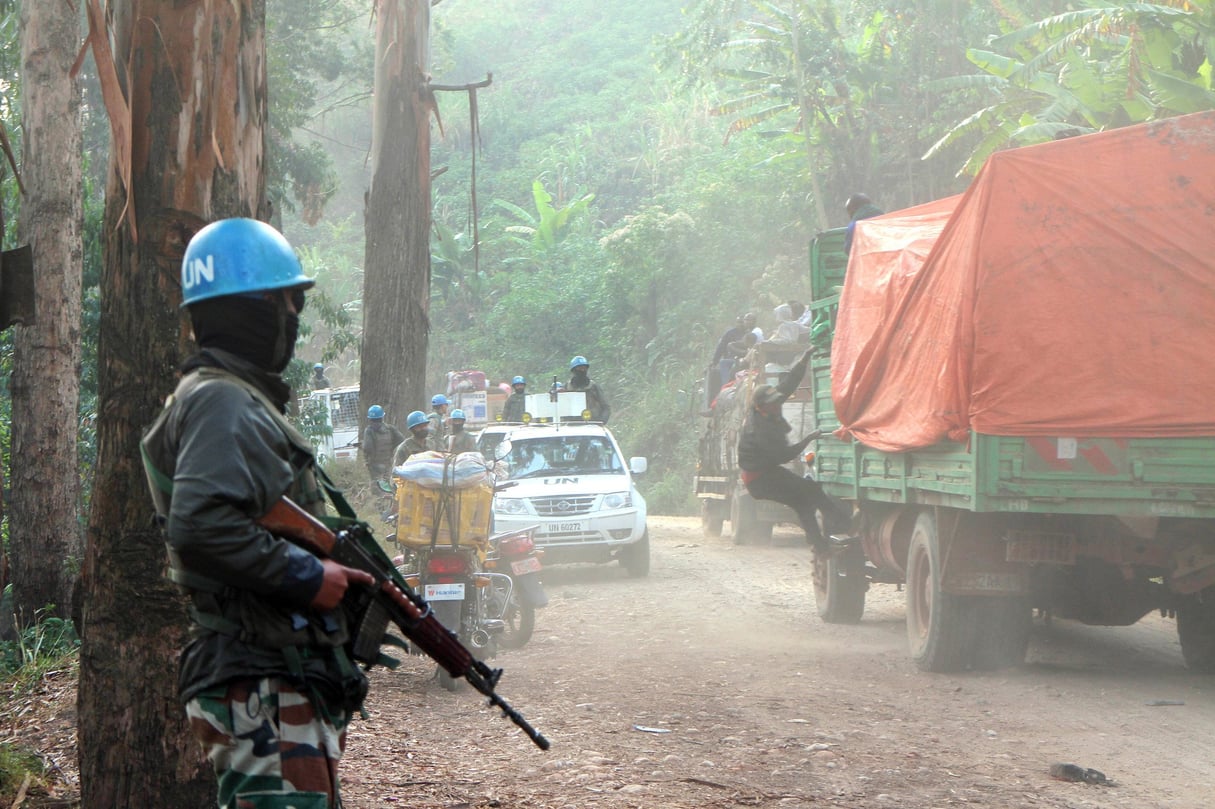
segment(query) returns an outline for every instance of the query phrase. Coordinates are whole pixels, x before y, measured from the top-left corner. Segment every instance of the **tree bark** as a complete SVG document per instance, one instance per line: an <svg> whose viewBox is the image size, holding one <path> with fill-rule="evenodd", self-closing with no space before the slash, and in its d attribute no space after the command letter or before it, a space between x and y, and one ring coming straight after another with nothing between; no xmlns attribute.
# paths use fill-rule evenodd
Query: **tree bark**
<svg viewBox="0 0 1215 809"><path fill-rule="evenodd" d="M59 3L25 3L21 5L21 49L24 102L23 178L26 192L20 219L21 241L31 246L35 268L35 302L33 322L15 327L13 336L11 482L9 547L16 614L19 625L34 624L40 610L51 607L60 618L71 616L71 596L82 556L83 540L79 522L80 486L77 446L82 268L81 151L80 88L69 75L80 41L78 16L70 5Z"/></svg>
<svg viewBox="0 0 1215 809"><path fill-rule="evenodd" d="M98 461L84 572L84 630L78 708L82 805L97 809L134 806L214 807L215 780L188 728L177 694L176 657L185 640L187 624L183 599L164 577L165 553L161 531L155 525L137 443L177 381L175 371L190 348L186 321L179 313L181 259L190 237L209 221L232 216L256 217L265 213L264 158L267 113L263 0L232 0L223 3L135 0L110 5L113 48L127 86L106 96L114 137L106 200L99 367ZM128 132L129 152L122 145L123 131Z"/></svg>
<svg viewBox="0 0 1215 809"><path fill-rule="evenodd" d="M375 63L371 186L366 198L365 223L364 323L361 359L360 398L364 408L376 403L386 408L388 420L403 429L406 414L413 409L429 410L425 379L429 324L430 251L430 118L434 100L427 83L430 0L378 0Z"/></svg>

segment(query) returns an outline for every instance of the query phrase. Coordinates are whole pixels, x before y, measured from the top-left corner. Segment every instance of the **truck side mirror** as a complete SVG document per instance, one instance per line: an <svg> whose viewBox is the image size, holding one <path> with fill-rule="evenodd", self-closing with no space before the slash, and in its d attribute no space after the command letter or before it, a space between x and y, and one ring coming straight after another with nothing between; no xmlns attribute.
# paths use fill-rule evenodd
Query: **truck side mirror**
<svg viewBox="0 0 1215 809"><path fill-rule="evenodd" d="M648 470L648 462L646 457L631 457L629 460L629 466L630 472L634 475L642 475Z"/></svg>

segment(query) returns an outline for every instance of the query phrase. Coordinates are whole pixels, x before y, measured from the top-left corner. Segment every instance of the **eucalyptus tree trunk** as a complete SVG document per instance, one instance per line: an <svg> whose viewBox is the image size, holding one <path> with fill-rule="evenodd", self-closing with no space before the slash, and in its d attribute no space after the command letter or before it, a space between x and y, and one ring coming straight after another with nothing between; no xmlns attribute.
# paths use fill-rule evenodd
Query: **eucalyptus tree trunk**
<svg viewBox="0 0 1215 809"><path fill-rule="evenodd" d="M264 161L267 108L263 1L187 2L180 0L130 0L109 5L113 53L122 61L117 70L108 67L106 37L96 32L105 23L92 14L93 42L113 134L106 201L99 368L98 461L84 573L85 598L78 717L82 805L95 809L140 806L199 808L215 806L215 779L188 727L177 694L177 655L185 640L187 624L183 600L164 576L166 558L162 535L154 521L137 442L176 383L175 371L189 349L185 319L179 314L181 261L187 241L206 223L224 217L265 215Z"/></svg>
<svg viewBox="0 0 1215 809"><path fill-rule="evenodd" d="M430 0L379 0L377 4L376 56L373 117L371 185L366 197L365 224L364 323L361 362L360 399L364 407L377 403L386 409L389 421L403 428L406 414L413 409L429 410L425 387L425 370L429 327L430 125L433 97L427 84Z"/></svg>
<svg viewBox="0 0 1215 809"><path fill-rule="evenodd" d="M23 3L20 10L23 99L23 180L26 191L20 218L21 240L31 245L34 264L34 320L15 328L13 336L11 482L9 541L14 599L19 624L33 624L42 609L53 606L55 614L65 618L71 615L71 596L82 554L82 534L79 521L80 491L77 446L77 411L79 396L82 242L80 90L70 73L80 42L79 16L70 5L59 3Z"/></svg>

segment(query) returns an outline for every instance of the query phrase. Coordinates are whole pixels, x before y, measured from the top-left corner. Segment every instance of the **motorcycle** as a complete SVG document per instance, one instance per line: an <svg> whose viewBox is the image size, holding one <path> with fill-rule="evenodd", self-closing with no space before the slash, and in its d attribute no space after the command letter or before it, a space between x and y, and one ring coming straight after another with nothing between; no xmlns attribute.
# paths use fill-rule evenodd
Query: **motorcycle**
<svg viewBox="0 0 1215 809"><path fill-rule="evenodd" d="M541 567L530 529L488 536L492 516L490 500L461 501L439 491L414 489L411 496L432 502L414 504L414 512L427 514L445 512L453 516L446 524L447 539L441 539L438 529L428 535L413 534L396 543L404 552L394 560L408 585L422 595L441 624L456 635L479 659L491 658L501 649L519 648L529 640L534 630L535 609L548 603L537 576ZM454 692L464 684L463 679L453 679L440 666L436 675L443 688ZM436 501L447 497L454 498L440 507ZM438 517L429 517L431 527Z"/></svg>
<svg viewBox="0 0 1215 809"><path fill-rule="evenodd" d="M548 598L540 579L542 550L536 548L534 540L535 525L527 528L496 534L490 538L490 552L485 565L492 570L504 570L503 575L492 580L488 594L487 611L490 617L503 622L503 632L497 638L497 644L504 649L521 649L531 638L534 632L536 610L548 605Z"/></svg>

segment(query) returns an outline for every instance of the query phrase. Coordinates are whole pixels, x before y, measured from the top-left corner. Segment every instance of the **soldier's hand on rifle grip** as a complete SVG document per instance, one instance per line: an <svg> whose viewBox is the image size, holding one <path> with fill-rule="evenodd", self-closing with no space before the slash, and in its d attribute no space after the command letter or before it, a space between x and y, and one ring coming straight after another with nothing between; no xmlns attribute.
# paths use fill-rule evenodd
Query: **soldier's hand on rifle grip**
<svg viewBox="0 0 1215 809"><path fill-rule="evenodd" d="M310 607L322 611L332 610L338 606L350 584L374 585L375 579L370 573L345 566L331 559L321 560L323 567L322 585L310 603Z"/></svg>

